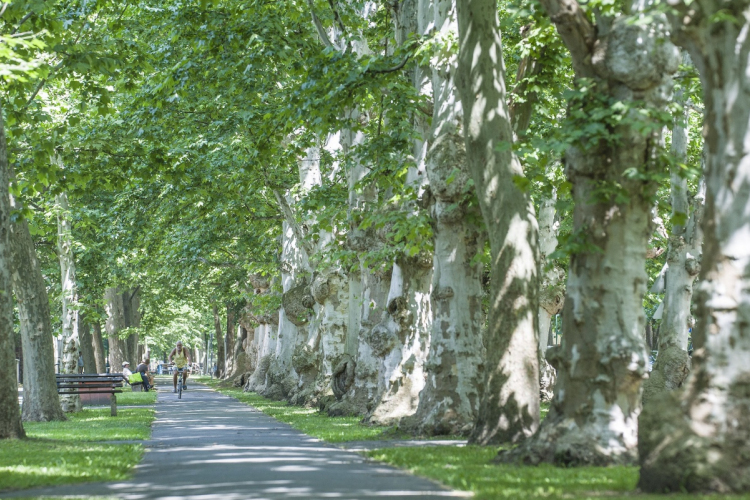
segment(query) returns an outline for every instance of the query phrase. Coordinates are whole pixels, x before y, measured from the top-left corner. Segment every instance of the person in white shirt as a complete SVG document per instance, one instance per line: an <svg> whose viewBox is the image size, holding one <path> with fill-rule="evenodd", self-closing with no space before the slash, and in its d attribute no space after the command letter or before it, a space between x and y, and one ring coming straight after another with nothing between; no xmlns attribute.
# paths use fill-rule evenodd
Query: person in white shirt
<svg viewBox="0 0 750 500"><path fill-rule="evenodd" d="M129 362L125 361L122 364L122 372L123 378L127 383L129 380L130 374L131 376L133 372L129 369Z"/></svg>

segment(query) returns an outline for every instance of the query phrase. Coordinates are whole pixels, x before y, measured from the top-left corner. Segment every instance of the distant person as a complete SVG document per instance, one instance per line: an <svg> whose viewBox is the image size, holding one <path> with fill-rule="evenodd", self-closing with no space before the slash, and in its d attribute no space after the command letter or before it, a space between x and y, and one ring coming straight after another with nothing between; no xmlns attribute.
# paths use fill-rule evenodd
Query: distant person
<svg viewBox="0 0 750 500"><path fill-rule="evenodd" d="M147 393L152 385L152 383L149 372L149 363L150 363L149 359L146 359L140 363L137 367L137 372L140 373L143 380L144 391Z"/></svg>
<svg viewBox="0 0 750 500"><path fill-rule="evenodd" d="M169 356L169 361L174 362L176 369L186 368L190 362L190 358L187 350L183 348L182 342L178 341L175 348L171 352ZM182 371L183 389L187 389L186 380L188 377L188 370L186 369ZM174 369L173 384L174 387L173 392L177 393L177 381L178 371Z"/></svg>
<svg viewBox="0 0 750 500"><path fill-rule="evenodd" d="M79 351L78 362L77 360L78 374L82 374L84 370L84 360L82 354L83 353Z"/></svg>
<svg viewBox="0 0 750 500"><path fill-rule="evenodd" d="M129 383L129 377L134 373L130 370L129 366L129 362L125 361L122 364L122 376L125 381Z"/></svg>

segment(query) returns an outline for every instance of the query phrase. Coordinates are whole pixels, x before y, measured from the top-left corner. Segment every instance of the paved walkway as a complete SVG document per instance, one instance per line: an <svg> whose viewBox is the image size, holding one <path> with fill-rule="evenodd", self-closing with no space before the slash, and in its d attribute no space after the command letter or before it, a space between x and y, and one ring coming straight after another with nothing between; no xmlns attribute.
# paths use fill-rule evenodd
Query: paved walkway
<svg viewBox="0 0 750 500"><path fill-rule="evenodd" d="M402 471L367 460L358 454L320 442L235 400L195 383L190 384L180 401L166 384L160 383L156 419L144 458L131 481L115 483L78 485L23 491L0 497L50 495L100 495L120 498L124 500L157 499L217 500L302 498L307 499L393 499L465 497L466 493L447 490L428 480L412 476Z"/></svg>

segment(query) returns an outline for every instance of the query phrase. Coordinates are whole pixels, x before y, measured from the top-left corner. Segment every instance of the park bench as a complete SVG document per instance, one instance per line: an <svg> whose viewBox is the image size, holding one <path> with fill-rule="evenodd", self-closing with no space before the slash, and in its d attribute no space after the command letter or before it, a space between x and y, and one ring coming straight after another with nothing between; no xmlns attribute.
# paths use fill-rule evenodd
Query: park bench
<svg viewBox="0 0 750 500"><path fill-rule="evenodd" d="M110 394L109 400L111 407L111 416L117 416L116 393L122 393L124 382L122 374L112 373L110 374L56 374L57 390L58 394L80 394L83 401L88 395L89 402L93 402L97 395Z"/></svg>

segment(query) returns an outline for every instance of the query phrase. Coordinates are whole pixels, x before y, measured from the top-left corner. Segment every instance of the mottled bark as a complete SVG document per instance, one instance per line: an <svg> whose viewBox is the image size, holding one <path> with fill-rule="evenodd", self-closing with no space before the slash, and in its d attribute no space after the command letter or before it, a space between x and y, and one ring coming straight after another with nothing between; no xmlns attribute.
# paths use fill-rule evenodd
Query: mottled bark
<svg viewBox="0 0 750 500"><path fill-rule="evenodd" d="M76 374L80 349L79 331L79 314L77 310L78 291L77 293L75 258L72 249L72 230L67 196L64 192L56 196L58 227L58 256L61 270L62 328L62 335L63 355L61 360L60 373ZM82 411L81 401L79 394L60 394L60 404L65 413Z"/></svg>
<svg viewBox="0 0 750 500"><path fill-rule="evenodd" d="M108 338L110 370L113 374L122 372L122 363L126 360L127 352L127 345L125 339L119 339L120 332L125 328L125 321L123 299L123 295L118 288L110 287L105 290L105 308L107 315L105 328Z"/></svg>
<svg viewBox="0 0 750 500"><path fill-rule="evenodd" d="M378 358L377 393L373 398L368 417L369 421L381 424L392 424L413 416L418 408L419 396L425 384L424 364L428 353L432 317L430 299L432 267L432 255L423 251L413 257L401 256L395 259L390 278L390 288L381 321L365 331L362 338ZM431 23L427 16L432 8L429 1L410 0L401 3L393 12L396 40L397 44L403 44L410 35L425 33ZM412 155L414 165L408 168L406 184L417 193L422 193L426 185L425 160L430 124L419 114L411 116L414 130L419 137L412 142ZM429 68L417 66L410 69L407 73L418 93L430 95ZM414 214L418 209L414 201L408 201L399 208ZM365 193L357 199L361 206L372 201ZM369 277L363 276L364 280L370 281Z"/></svg>
<svg viewBox="0 0 750 500"><path fill-rule="evenodd" d="M105 351L104 351L101 325L98 320L92 324L92 343L93 347L97 373L105 373L106 371Z"/></svg>
<svg viewBox="0 0 750 500"><path fill-rule="evenodd" d="M228 378L233 369L234 363L233 353L234 351L233 347L235 334L235 314L232 306L227 305L227 316L226 333L223 340L225 357L224 364L224 373L222 374L222 378Z"/></svg>
<svg viewBox="0 0 750 500"><path fill-rule="evenodd" d="M0 105L0 292L0 327L0 363L5 369L0 370L0 439L19 438L25 437L18 407L18 396L15 370L8 367L15 367L13 316L13 308L12 297L10 293L11 287L12 251L10 247L11 233L11 209L9 195L9 184L12 176L9 165L2 107ZM28 370L24 366L24 373ZM60 417L64 419L60 412Z"/></svg>
<svg viewBox="0 0 750 500"><path fill-rule="evenodd" d="M699 284L695 292L697 325L693 332L693 369L682 391L666 394L661 401L644 407L639 443L641 462L640 487L647 491L693 491L750 492L750 337L748 330L750 319L750 225L747 213L750 200L750 83L747 77L750 71L750 4L747 0L731 3L706 0L688 4L677 2L673 26L677 39L688 51L701 76L705 109L704 131L706 152L706 200L703 226L704 242Z"/></svg>
<svg viewBox="0 0 750 500"><path fill-rule="evenodd" d="M221 378L223 376L225 369L225 344L224 344L221 320L219 313L219 308L217 304L213 304L214 327L215 333L215 344L217 348L216 367L217 365L217 377Z"/></svg>
<svg viewBox="0 0 750 500"><path fill-rule="evenodd" d="M393 424L416 413L419 401L419 395L425 384L424 365L429 347L429 336L431 320L430 301L430 289L433 260L424 254L411 258L402 258L393 266L386 310L383 320L365 333L363 339L379 359L377 395L373 398L368 417L369 421L380 424Z"/></svg>
<svg viewBox="0 0 750 500"><path fill-rule="evenodd" d="M652 197L657 185L651 173L661 167L656 160L660 139L657 134L643 134L644 126L659 131L659 125L651 118L634 112L613 129L618 141L608 141L596 137L586 138L565 152L566 170L575 203L573 218L574 232L587 243L571 256L563 315L563 337L561 347L548 359L557 370L557 381L551 408L538 433L506 458L532 463L549 462L570 465L631 463L636 459L637 421L640 410L641 383L645 373L647 357L642 337L644 322L642 302L646 282L645 262L650 230ZM652 23L637 23L629 16L605 19L597 26L592 25L574 0L543 0L543 4L570 52L577 79L584 77L604 107L616 101L658 109L663 108L669 97L666 93L671 87L671 74L678 68L679 51L665 39L665 21L656 14ZM570 103L579 112L596 113L586 108L592 101ZM634 178L630 173L633 168L645 175ZM610 193L599 195L603 186L609 186Z"/></svg>
<svg viewBox="0 0 750 500"><path fill-rule="evenodd" d="M547 403L552 399L557 378L556 371L546 359L546 353L549 343L548 334L551 324L551 318L562 311L565 296L564 285L565 271L556 265L549 266L548 257L555 251L557 244L557 233L559 224L555 222L555 210L556 194L553 190L550 196L543 197L539 208L539 230L540 250L542 257L542 278L539 295L539 346L540 368L540 400Z"/></svg>
<svg viewBox="0 0 750 500"><path fill-rule="evenodd" d="M513 139L506 94L502 45L495 0L457 0L459 44L458 69L456 81L463 107L467 162L476 187L479 203L488 232L492 258L489 321L486 337L485 386L471 440L483 444L520 441L534 432L539 425L539 378L537 337L538 287L538 228L530 197L515 185L514 178L524 175L520 165L508 146Z"/></svg>
<svg viewBox="0 0 750 500"><path fill-rule="evenodd" d="M658 400L663 392L677 389L682 386L690 371L690 358L688 354L688 332L691 315L690 310L693 291L693 283L699 272L703 238L700 226L702 217L705 186L701 180L699 192L691 199L688 192L687 179L680 175L681 166L673 166L671 177L672 221L677 221L680 216L688 219L682 224L674 222L668 241L667 260L665 278L664 308L658 338L658 354L652 370L644 384L643 401L644 406L653 400ZM689 115L685 112L675 120L672 136L672 153L676 161L683 163L687 161L688 131L685 125ZM681 90L675 97L675 101L685 105Z"/></svg>
<svg viewBox="0 0 750 500"><path fill-rule="evenodd" d="M267 373L270 367L270 363L276 346L277 336L277 325L274 324L261 322L254 333L257 340L255 368L244 389L246 391L260 392L265 388Z"/></svg>
<svg viewBox="0 0 750 500"><path fill-rule="evenodd" d="M139 288L132 290L128 289L122 292L122 298L124 327L129 329L129 333L125 339L122 339L122 343L125 359L135 366L140 362L138 350L139 342L139 336L138 329L140 326L140 297Z"/></svg>
<svg viewBox="0 0 750 500"><path fill-rule="evenodd" d="M66 420L61 408L55 378L55 371L54 339L52 331L48 297L44 280L26 220L20 219L11 225L10 240L12 255L12 282L19 314L24 367L23 374L24 394L22 417L24 421L43 421ZM11 207L17 210L22 208L16 199L10 196Z"/></svg>
<svg viewBox="0 0 750 500"><path fill-rule="evenodd" d="M463 115L454 80L457 62L454 54L435 61L432 70L432 85L435 107L429 138L429 150L426 161L426 170L429 180L429 191L432 202L431 213L433 219L434 249L431 301L432 323L428 357L426 363L426 385L420 395L419 406L415 418L418 432L428 434L469 433L476 418L480 399L483 356L482 330L484 319L481 303L483 293L481 284L482 264L473 259L483 247L483 236L477 222L481 216L466 185L470 178L463 134ZM442 39L457 37L455 0L438 0L433 3L432 20Z"/></svg>
<svg viewBox="0 0 750 500"><path fill-rule="evenodd" d="M80 347L84 362L84 372L90 374L97 373L97 369L96 358L93 341L93 336L91 330L91 326L79 313L79 335Z"/></svg>

